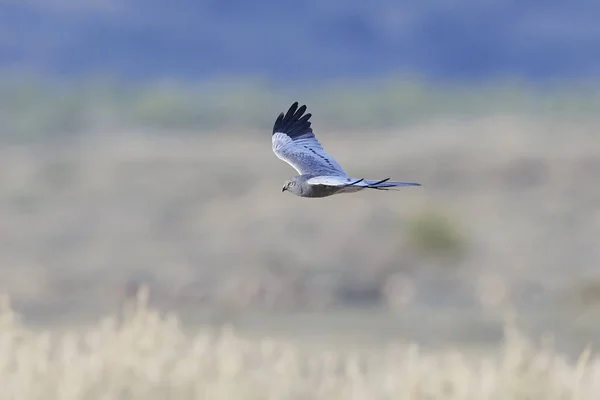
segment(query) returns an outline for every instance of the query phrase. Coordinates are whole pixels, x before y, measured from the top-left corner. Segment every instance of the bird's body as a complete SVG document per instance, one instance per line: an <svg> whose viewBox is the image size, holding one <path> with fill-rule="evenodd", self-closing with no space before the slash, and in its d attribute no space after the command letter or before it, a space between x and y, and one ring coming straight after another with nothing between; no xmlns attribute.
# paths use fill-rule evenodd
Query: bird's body
<svg viewBox="0 0 600 400"><path fill-rule="evenodd" d="M291 165L300 174L285 182L282 191L289 191L301 197L314 198L320 198L342 193L351 193L367 189L387 190L405 186L422 186L414 182L404 182L390 181L389 178L378 181L349 177L335 160L325 152L313 132L310 121L311 113L304 115L306 105L299 107L296 101L289 109L285 115L281 113L275 121L272 134L272 147L276 156Z"/></svg>
<svg viewBox="0 0 600 400"><path fill-rule="evenodd" d="M302 197L319 198L330 196L337 193L344 189L344 186L340 186L321 184L309 184L310 180L319 177L316 175L300 175L293 178L290 182L294 182L294 188L297 190L290 190L288 182L282 191L288 190Z"/></svg>

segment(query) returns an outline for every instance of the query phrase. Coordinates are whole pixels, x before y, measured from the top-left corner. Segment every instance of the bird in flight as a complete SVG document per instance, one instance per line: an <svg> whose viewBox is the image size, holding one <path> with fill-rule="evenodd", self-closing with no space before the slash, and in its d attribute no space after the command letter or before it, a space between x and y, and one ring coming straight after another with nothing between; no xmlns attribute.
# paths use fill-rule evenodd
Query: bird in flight
<svg viewBox="0 0 600 400"><path fill-rule="evenodd" d="M272 148L276 156L293 167L300 174L283 183L282 192L288 191L300 197L315 198L320 198L342 193L351 193L360 191L365 189L390 190L394 188L409 186L422 186L418 183L393 181L388 178L380 180L372 180L349 177L332 157L326 153L315 136L311 127L310 113L305 114L306 105L298 106L298 102L294 102L288 110L286 114L280 113L273 126L272 139Z"/></svg>

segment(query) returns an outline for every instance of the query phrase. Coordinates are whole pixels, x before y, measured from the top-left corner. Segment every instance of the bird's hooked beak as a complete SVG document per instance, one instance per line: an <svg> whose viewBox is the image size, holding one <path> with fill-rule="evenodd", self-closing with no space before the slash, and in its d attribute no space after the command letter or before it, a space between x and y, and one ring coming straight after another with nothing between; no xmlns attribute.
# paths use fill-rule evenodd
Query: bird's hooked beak
<svg viewBox="0 0 600 400"><path fill-rule="evenodd" d="M283 186L282 189L282 193L286 191L287 187L285 186Z"/></svg>

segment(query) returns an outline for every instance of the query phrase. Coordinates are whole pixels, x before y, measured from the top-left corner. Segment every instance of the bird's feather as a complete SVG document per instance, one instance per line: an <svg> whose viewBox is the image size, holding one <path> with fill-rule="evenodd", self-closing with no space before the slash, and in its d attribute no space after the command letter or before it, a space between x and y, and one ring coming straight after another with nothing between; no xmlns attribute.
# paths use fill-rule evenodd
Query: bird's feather
<svg viewBox="0 0 600 400"><path fill-rule="evenodd" d="M307 184L312 185L335 186L343 187L351 184L357 181L357 179L352 180L352 178L341 176L318 176L310 178L306 182ZM360 188L360 182L354 185Z"/></svg>
<svg viewBox="0 0 600 400"><path fill-rule="evenodd" d="M296 101L289 109L286 114L280 113L274 124L272 138L272 149L276 156L290 165L301 175L319 175L346 176L346 174L336 160L324 151L322 146L315 136L311 126L310 117L311 113L304 114L306 107L305 105L299 107Z"/></svg>
<svg viewBox="0 0 600 400"><path fill-rule="evenodd" d="M306 183L310 185L318 185L342 187L349 186L365 188L388 189L396 187L415 186L421 186L420 184L413 182L409 182L391 181L387 180L383 181L370 180L366 179L360 179L348 177L334 176L317 176L307 180Z"/></svg>

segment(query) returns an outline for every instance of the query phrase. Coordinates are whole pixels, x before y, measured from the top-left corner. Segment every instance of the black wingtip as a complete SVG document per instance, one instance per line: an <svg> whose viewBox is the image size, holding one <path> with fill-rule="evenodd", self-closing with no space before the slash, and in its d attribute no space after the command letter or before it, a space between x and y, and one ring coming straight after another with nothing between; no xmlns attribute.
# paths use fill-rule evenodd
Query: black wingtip
<svg viewBox="0 0 600 400"><path fill-rule="evenodd" d="M306 105L298 106L299 104L296 100L290 107L286 113L280 113L274 124L272 134L279 132L286 134L292 139L297 136L313 132L311 126L311 122L309 121L312 115L311 113L304 114L306 110Z"/></svg>

